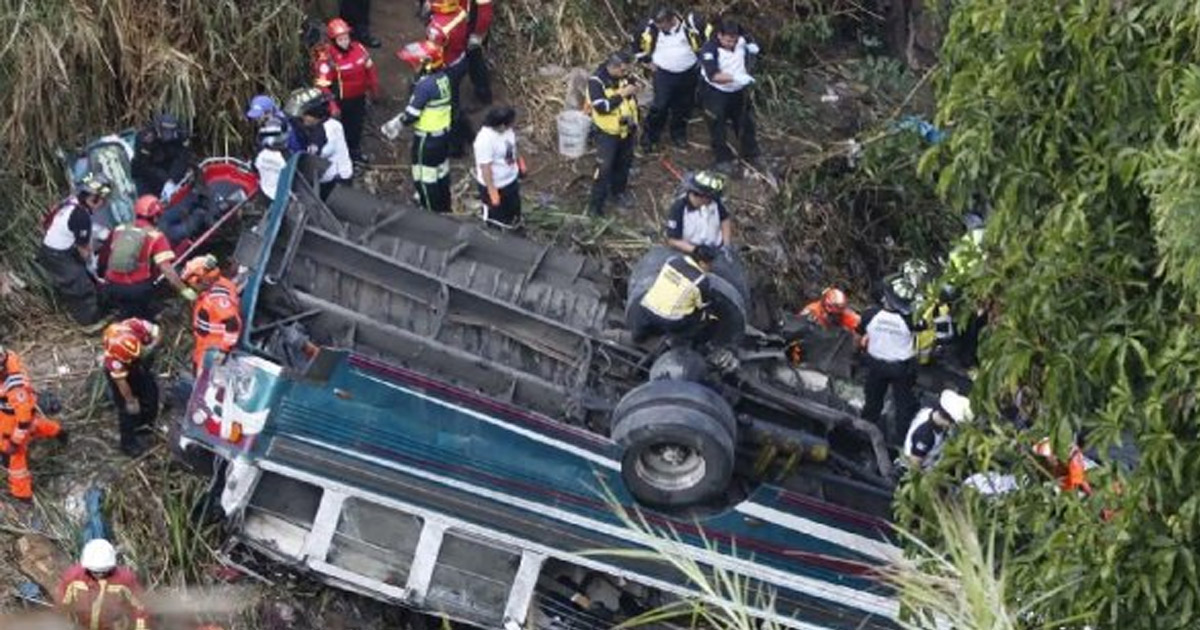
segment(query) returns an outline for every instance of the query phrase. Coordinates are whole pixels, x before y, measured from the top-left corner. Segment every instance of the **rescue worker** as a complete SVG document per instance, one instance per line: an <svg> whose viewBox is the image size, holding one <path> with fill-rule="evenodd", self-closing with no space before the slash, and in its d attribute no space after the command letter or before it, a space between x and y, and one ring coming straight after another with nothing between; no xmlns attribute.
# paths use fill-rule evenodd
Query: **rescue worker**
<svg viewBox="0 0 1200 630"><path fill-rule="evenodd" d="M450 133L449 154L450 158L459 158L465 155L465 147L473 141L474 133L462 110L461 103L461 83L467 72L467 53L471 32L468 12L463 9L460 0L430 0L429 7L431 12L427 25L427 39L443 48L442 54L444 66L451 85L451 105L452 125Z"/></svg>
<svg viewBox="0 0 1200 630"><path fill-rule="evenodd" d="M155 221L161 216L163 209L161 202L151 195L143 195L134 204L135 218L133 222L120 225L110 234L104 266L107 294L117 308L120 317L154 318L159 306L154 299L156 272L160 272L185 300L194 301L196 293L184 284L172 266L175 255L165 235L155 228Z"/></svg>
<svg viewBox="0 0 1200 630"><path fill-rule="evenodd" d="M663 6L646 25L635 42L636 57L639 62L649 64L653 70L653 88L654 98L646 118L646 125L641 137L643 151L649 152L655 149L664 128L668 125L673 144L679 148L687 148L687 126L694 104L697 85L697 66L699 53L706 39L705 28L691 12L685 17L678 12Z"/></svg>
<svg viewBox="0 0 1200 630"><path fill-rule="evenodd" d="M639 344L656 334L665 334L691 342L704 342L707 335L708 311L710 287L707 277L717 253L709 246L702 245L693 249L692 253L675 256L666 261L650 288L630 312L628 326L631 332L633 343Z"/></svg>
<svg viewBox="0 0 1200 630"><path fill-rule="evenodd" d="M352 160L362 162L361 139L367 112L367 97L379 98L379 85L376 67L369 53L362 44L351 39L351 27L344 19L336 18L328 23L326 33L330 42L319 49L316 55L314 84L332 97L331 113L336 116L340 113L340 121L344 128L346 140Z"/></svg>
<svg viewBox="0 0 1200 630"><path fill-rule="evenodd" d="M248 104L245 114L246 118L260 127L273 120L285 120L284 114L275 98L267 94L261 94L253 96Z"/></svg>
<svg viewBox="0 0 1200 630"><path fill-rule="evenodd" d="M631 208L634 200L626 189L634 155L634 145L639 122L639 112L635 97L640 88L632 81L630 70L632 57L628 52L619 51L611 54L588 80L588 97L599 164L594 174L588 212L597 216L603 215L605 202L611 192L620 208Z"/></svg>
<svg viewBox="0 0 1200 630"><path fill-rule="evenodd" d="M417 72L411 97L404 111L386 123L380 130L386 138L395 139L403 126L413 126L414 134L411 146L412 178L421 205L432 212L443 213L451 211L449 155L449 135L452 122L451 80L443 68L443 49L429 40L408 44L398 55Z"/></svg>
<svg viewBox="0 0 1200 630"><path fill-rule="evenodd" d="M103 312L99 297L98 280L95 269L96 261L92 246L93 230L92 213L104 205L112 192L111 182L104 174L88 172L75 186L74 194L63 201L49 215L45 224L46 230L37 258L39 264L46 272L68 312L77 323L88 327L102 320Z"/></svg>
<svg viewBox="0 0 1200 630"><path fill-rule="evenodd" d="M383 43L376 37L372 36L370 27L371 7L371 0L339 0L339 16L353 28L353 38L371 48L379 48Z"/></svg>
<svg viewBox="0 0 1200 630"><path fill-rule="evenodd" d="M865 402L861 413L864 419L879 424L885 397L890 387L895 408L894 418L898 421L907 421L916 414L917 402L914 391L916 377L915 340L913 327L909 320L911 316L911 296L901 296L893 286L887 286L885 290L881 308L868 310L862 317L857 332L865 337L866 365Z"/></svg>
<svg viewBox="0 0 1200 630"><path fill-rule="evenodd" d="M38 406L37 396L18 354L0 345L0 378L4 379L0 393L0 463L8 470L9 490L13 497L21 501L30 502L33 497L32 475L28 468L28 452L30 444L37 439L57 438L62 444L68 440L68 433L59 423L43 416Z"/></svg>
<svg viewBox="0 0 1200 630"><path fill-rule="evenodd" d="M138 132L135 141L135 153L131 163L131 173L139 194L147 194L162 198L170 197L193 167L195 161L190 146L188 135L181 122L172 114L164 113L155 116L149 125Z"/></svg>
<svg viewBox="0 0 1200 630"><path fill-rule="evenodd" d="M223 276L215 256L205 255L189 260L184 269L183 280L199 294L193 306L192 323L194 339L193 364L195 374L199 374L209 350L215 350L223 356L235 346L242 329L239 292L233 281Z"/></svg>
<svg viewBox="0 0 1200 630"><path fill-rule="evenodd" d="M111 399L117 409L119 424L121 451L129 457L138 457L146 448L137 434L151 429L158 413L159 392L153 373L151 353L160 340L161 334L159 326L143 319L131 318L108 325L103 336L103 365Z"/></svg>
<svg viewBox="0 0 1200 630"><path fill-rule="evenodd" d="M942 391L934 406L921 409L913 419L907 431L903 447L904 462L910 469L924 468L931 456L939 451L949 431L952 426L969 422L973 417L968 398L950 389Z"/></svg>
<svg viewBox="0 0 1200 630"><path fill-rule="evenodd" d="M1089 462L1077 444L1072 444L1067 462L1062 462L1055 454L1049 438L1044 438L1034 445L1033 452L1040 457L1049 470L1058 479L1060 491L1069 492L1079 492L1086 496L1090 496L1093 492L1092 488L1086 477L1086 472L1089 467Z"/></svg>
<svg viewBox="0 0 1200 630"><path fill-rule="evenodd" d="M726 141L727 126L732 125L741 145L740 157L752 163L756 162L760 152L757 141L755 122L750 99L749 86L756 80L749 74L759 50L758 44L748 39L739 24L730 20L723 20L717 26L713 37L705 43L700 53L702 76L704 80L702 103L709 120L709 133L717 169L727 173L732 172L735 155Z"/></svg>
<svg viewBox="0 0 1200 630"><path fill-rule="evenodd" d="M149 614L142 600L143 589L135 574L129 568L117 566L117 552L109 541L97 537L84 545L79 562L66 570L59 581L57 599L61 610L77 627L92 630L114 630L119 629L146 630L149 626Z"/></svg>
<svg viewBox="0 0 1200 630"><path fill-rule="evenodd" d="M697 246L706 245L718 250L730 246L732 238L732 224L727 210L722 201L725 179L716 173L701 171L689 176L685 182L685 193L677 198L668 211L666 226L667 245L684 253L691 253Z"/></svg>
<svg viewBox="0 0 1200 630"><path fill-rule="evenodd" d="M807 320L828 330L836 327L840 327L858 338L861 319L859 314L848 306L848 300L846 294L841 290L835 287L828 287L822 293L819 299L809 303L800 311L799 315Z"/></svg>
<svg viewBox="0 0 1200 630"><path fill-rule="evenodd" d="M468 74L471 80L476 100L483 105L491 105L493 99L491 85L490 73L484 53L483 47L487 40L493 18L493 0L468 0L468 23L470 28L466 61Z"/></svg>

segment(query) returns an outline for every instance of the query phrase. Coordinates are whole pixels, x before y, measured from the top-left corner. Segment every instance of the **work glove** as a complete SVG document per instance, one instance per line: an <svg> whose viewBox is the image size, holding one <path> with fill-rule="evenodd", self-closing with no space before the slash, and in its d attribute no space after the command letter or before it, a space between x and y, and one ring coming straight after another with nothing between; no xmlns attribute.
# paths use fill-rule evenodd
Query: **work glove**
<svg viewBox="0 0 1200 630"><path fill-rule="evenodd" d="M469 35L468 42L468 47L471 49L479 49L482 45L482 37L477 34L473 33Z"/></svg>
<svg viewBox="0 0 1200 630"><path fill-rule="evenodd" d="M198 298L196 291L190 287L185 287L180 293L181 297L190 302L194 302Z"/></svg>
<svg viewBox="0 0 1200 630"><path fill-rule="evenodd" d="M490 206L494 208L499 206L501 202L501 197L498 189L493 188L488 190L488 201Z"/></svg>
<svg viewBox="0 0 1200 630"><path fill-rule="evenodd" d="M127 414L134 416L140 415L141 411L140 404L136 398L125 401L125 409Z"/></svg>
<svg viewBox="0 0 1200 630"><path fill-rule="evenodd" d="M389 140L395 140L399 135L403 127L402 114L387 121L380 129L382 134Z"/></svg>

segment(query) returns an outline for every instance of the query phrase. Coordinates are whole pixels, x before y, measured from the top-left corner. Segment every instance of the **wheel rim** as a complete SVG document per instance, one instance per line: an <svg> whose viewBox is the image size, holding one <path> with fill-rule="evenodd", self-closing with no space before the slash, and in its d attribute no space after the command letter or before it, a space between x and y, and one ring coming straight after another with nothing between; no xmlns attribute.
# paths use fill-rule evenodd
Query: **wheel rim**
<svg viewBox="0 0 1200 630"><path fill-rule="evenodd" d="M635 470L639 478L655 488L666 491L677 491L687 489L699 483L705 476L707 467L706 460L694 449L686 445L675 443L659 443L648 446L640 453L635 462Z"/></svg>

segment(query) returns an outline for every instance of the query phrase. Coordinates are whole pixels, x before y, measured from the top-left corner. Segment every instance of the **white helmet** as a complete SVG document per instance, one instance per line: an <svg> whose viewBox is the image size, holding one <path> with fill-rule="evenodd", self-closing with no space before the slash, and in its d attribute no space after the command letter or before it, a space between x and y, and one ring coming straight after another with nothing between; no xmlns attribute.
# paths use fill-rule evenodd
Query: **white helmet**
<svg viewBox="0 0 1200 630"><path fill-rule="evenodd" d="M946 389L940 394L938 405L950 418L956 424L961 424L965 422L969 422L973 419L973 415L968 398L950 389Z"/></svg>
<svg viewBox="0 0 1200 630"><path fill-rule="evenodd" d="M96 538L87 542L82 551L80 562L83 568L93 573L106 573L113 570L117 563L117 556L115 548L108 540Z"/></svg>

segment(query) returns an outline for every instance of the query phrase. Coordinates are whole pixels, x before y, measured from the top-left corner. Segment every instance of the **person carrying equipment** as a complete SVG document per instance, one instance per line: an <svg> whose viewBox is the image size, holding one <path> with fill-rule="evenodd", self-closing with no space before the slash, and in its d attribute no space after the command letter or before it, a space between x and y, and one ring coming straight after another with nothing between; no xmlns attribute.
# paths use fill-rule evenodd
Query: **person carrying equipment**
<svg viewBox="0 0 1200 630"><path fill-rule="evenodd" d="M429 0L430 16L427 24L426 39L442 47L443 62L451 87L451 111L452 121L449 140L449 157L458 158L465 155L465 147L474 140L474 132L461 107L461 83L468 71L467 54L470 42L471 30L469 14L462 6L460 0Z"/></svg>
<svg viewBox="0 0 1200 630"><path fill-rule="evenodd" d="M633 199L627 190L628 180L634 157L634 149L639 121L639 112L635 96L640 89L632 80L630 68L633 57L626 50L613 53L588 79L588 97L591 113L598 165L593 177L593 183L589 203L589 213L598 216L603 215L606 199L612 193L618 206L628 209L633 206Z"/></svg>
<svg viewBox="0 0 1200 630"><path fill-rule="evenodd" d="M68 433L59 423L43 416L38 406L37 395L18 354L0 345L0 378L4 379L0 393L0 462L8 471L10 493L17 499L26 502L32 501L33 495L32 475L28 467L28 449L33 440L55 438L64 443L68 440Z"/></svg>
<svg viewBox="0 0 1200 630"><path fill-rule="evenodd" d="M93 213L106 203L112 192L112 185L108 177L100 173L87 173L75 186L74 194L60 203L47 218L45 225L46 230L37 257L38 262L48 275L57 294L73 319L81 325L89 326L101 321L103 315L95 267L97 261L92 248L93 226Z"/></svg>
<svg viewBox="0 0 1200 630"><path fill-rule="evenodd" d="M451 185L449 163L449 135L452 123L452 110L451 81L443 66L443 48L431 41L409 43L397 55L417 72L417 76L409 102L404 111L384 124L381 130L383 136L395 140L403 127L412 126L415 133L411 145L412 179L421 205L432 212L445 213L451 210Z"/></svg>
<svg viewBox="0 0 1200 630"><path fill-rule="evenodd" d="M60 609L77 627L92 630L114 630L121 629L146 630L149 626L149 614L142 600L143 589L135 574L129 568L117 566L117 551L108 540L97 538L87 542L82 551L79 563L72 566L63 573L57 589L57 599Z"/></svg>
<svg viewBox="0 0 1200 630"><path fill-rule="evenodd" d="M639 344L656 334L665 334L698 344L707 341L709 320L707 310L709 306L711 289L707 277L717 253L709 246L703 245L695 248L690 254L674 256L665 262L651 287L630 312L628 325L631 332L633 343Z"/></svg>
<svg viewBox="0 0 1200 630"><path fill-rule="evenodd" d="M184 268L183 280L199 294L193 306L192 324L194 337L193 366L195 374L199 374L209 351L214 349L224 357L236 344L242 329L238 288L232 281L222 275L215 256L205 255L190 260Z"/></svg>
<svg viewBox="0 0 1200 630"><path fill-rule="evenodd" d="M103 334L103 366L108 384L110 397L117 409L120 433L120 447L123 453L130 457L138 457L146 448L136 434L151 429L158 413L159 391L154 377L151 354L161 338L161 329L155 324L141 319L132 318L109 325Z"/></svg>
<svg viewBox="0 0 1200 630"><path fill-rule="evenodd" d="M134 204L135 219L132 223L122 224L111 232L103 263L107 292L122 318L133 317L152 319L160 308L154 303L155 271L160 272L185 300L192 301L196 298L195 292L184 284L172 266L175 255L166 236L155 227L155 222L163 213L163 206L157 198L151 195L143 195Z"/></svg>

